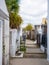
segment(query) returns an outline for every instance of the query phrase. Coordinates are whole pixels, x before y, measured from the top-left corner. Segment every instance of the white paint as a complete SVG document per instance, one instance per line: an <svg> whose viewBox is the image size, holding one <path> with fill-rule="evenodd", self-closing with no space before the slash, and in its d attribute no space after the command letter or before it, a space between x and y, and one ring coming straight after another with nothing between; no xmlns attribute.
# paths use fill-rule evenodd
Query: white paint
<svg viewBox="0 0 49 65"><path fill-rule="evenodd" d="M2 43L3 45L2 40L2 21L0 19L0 65L2 65Z"/></svg>
<svg viewBox="0 0 49 65"><path fill-rule="evenodd" d="M18 30L14 29L9 30L11 31L11 40L12 42L10 44L10 56L13 57L14 57L17 50L16 38L17 36L17 31Z"/></svg>
<svg viewBox="0 0 49 65"><path fill-rule="evenodd" d="M40 49L44 52L45 52L45 48L41 45L41 48Z"/></svg>
<svg viewBox="0 0 49 65"><path fill-rule="evenodd" d="M20 29L17 29L17 40L18 40L16 44L17 44L17 48L20 49Z"/></svg>
<svg viewBox="0 0 49 65"><path fill-rule="evenodd" d="M20 36L22 36L22 28L21 26L20 32Z"/></svg>
<svg viewBox="0 0 49 65"><path fill-rule="evenodd" d="M7 8L5 3L5 0L0 0L0 20L2 20L0 25L2 26L3 25L4 26L3 28L4 28L2 33L2 27L0 28L0 65L2 65L2 61L3 61L3 59L2 59L2 55L4 55L4 64L3 65L9 65L9 18L8 18L9 14L7 10ZM1 45L1 44L4 44L5 45L5 53L2 53L3 52L3 45ZM3 24L2 24L2 21L3 21ZM3 37L2 37L3 36ZM3 38L3 39L2 38Z"/></svg>
<svg viewBox="0 0 49 65"><path fill-rule="evenodd" d="M9 21L4 19L4 39L5 51L5 58L4 56L5 65L9 65Z"/></svg>
<svg viewBox="0 0 49 65"><path fill-rule="evenodd" d="M10 55L11 57L15 57L15 55L16 51L20 49L20 30L18 29L10 29Z"/></svg>
<svg viewBox="0 0 49 65"><path fill-rule="evenodd" d="M0 0L0 9L7 15L9 15L7 9L5 2L5 0Z"/></svg>
<svg viewBox="0 0 49 65"><path fill-rule="evenodd" d="M20 54L21 52L21 54L17 56L18 55L12 57L19 58L23 58L23 56L24 52L19 51Z"/></svg>
<svg viewBox="0 0 49 65"><path fill-rule="evenodd" d="M49 0L48 1L48 18L47 29L47 59L49 62Z"/></svg>

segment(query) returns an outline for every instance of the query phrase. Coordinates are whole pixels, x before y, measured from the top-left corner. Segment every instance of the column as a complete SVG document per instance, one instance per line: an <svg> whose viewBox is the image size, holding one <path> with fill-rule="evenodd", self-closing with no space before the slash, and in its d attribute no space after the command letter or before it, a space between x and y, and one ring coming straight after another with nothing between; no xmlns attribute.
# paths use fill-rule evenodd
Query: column
<svg viewBox="0 0 49 65"><path fill-rule="evenodd" d="M49 62L49 0L48 1L48 18L47 29L47 59Z"/></svg>
<svg viewBox="0 0 49 65"><path fill-rule="evenodd" d="M3 26L1 19L0 22L0 65L2 65L2 40L3 42L2 37L2 24Z"/></svg>

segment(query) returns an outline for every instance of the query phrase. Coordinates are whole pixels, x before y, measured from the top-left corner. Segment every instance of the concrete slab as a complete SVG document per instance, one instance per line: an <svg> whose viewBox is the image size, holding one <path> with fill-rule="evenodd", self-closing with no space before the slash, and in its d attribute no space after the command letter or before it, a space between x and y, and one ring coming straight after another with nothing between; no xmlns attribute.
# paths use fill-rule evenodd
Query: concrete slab
<svg viewBox="0 0 49 65"><path fill-rule="evenodd" d="M39 48L27 48L26 51L26 53L45 53Z"/></svg>
<svg viewBox="0 0 49 65"><path fill-rule="evenodd" d="M22 58L18 59L14 58L16 59L11 59L10 61L10 65L49 65L49 62L45 59L34 59L30 58L32 59L29 58L25 59L27 58Z"/></svg>
<svg viewBox="0 0 49 65"><path fill-rule="evenodd" d="M23 58L23 56L24 52L19 51L20 55L16 55L11 57L12 58Z"/></svg>

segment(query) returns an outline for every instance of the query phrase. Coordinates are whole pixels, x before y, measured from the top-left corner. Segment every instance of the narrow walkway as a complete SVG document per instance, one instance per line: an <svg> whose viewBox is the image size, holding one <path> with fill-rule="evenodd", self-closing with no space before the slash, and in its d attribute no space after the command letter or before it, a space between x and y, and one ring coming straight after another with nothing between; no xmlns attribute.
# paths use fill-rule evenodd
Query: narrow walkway
<svg viewBox="0 0 49 65"><path fill-rule="evenodd" d="M46 59L47 57L48 56L44 53L25 53L24 56L24 58L35 58L38 59L36 58L41 59Z"/></svg>
<svg viewBox="0 0 49 65"><path fill-rule="evenodd" d="M26 40L26 45L25 43L26 49L26 53L24 53L24 58L44 58L44 59L48 56L37 46L36 41L28 40Z"/></svg>
<svg viewBox="0 0 49 65"><path fill-rule="evenodd" d="M44 53L42 53L44 52L39 49L41 48L26 48L26 53L24 53L24 58L42 58L46 59L47 57L48 56Z"/></svg>
<svg viewBox="0 0 49 65"><path fill-rule="evenodd" d="M25 46L28 47L36 48L37 46L36 45L36 41L26 40L26 42Z"/></svg>
<svg viewBox="0 0 49 65"><path fill-rule="evenodd" d="M26 53L25 53L23 58L11 58L10 61L10 65L49 65L49 63L46 58L46 55L40 50L41 49L37 47L36 43L32 43L34 42L30 40L27 40L25 45L26 47Z"/></svg>
<svg viewBox="0 0 49 65"><path fill-rule="evenodd" d="M26 53L45 53L39 48L26 48Z"/></svg>
<svg viewBox="0 0 49 65"><path fill-rule="evenodd" d="M14 58L10 60L10 65L49 65L49 62L45 59L36 59L30 58L32 59L28 58L20 58L22 59L18 58L20 59L16 58L18 59Z"/></svg>

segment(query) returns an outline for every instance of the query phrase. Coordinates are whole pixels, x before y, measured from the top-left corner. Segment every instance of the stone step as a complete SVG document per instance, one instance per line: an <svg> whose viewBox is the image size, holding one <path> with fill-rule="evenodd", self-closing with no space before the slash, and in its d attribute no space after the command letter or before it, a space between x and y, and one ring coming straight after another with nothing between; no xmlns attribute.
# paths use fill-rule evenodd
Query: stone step
<svg viewBox="0 0 49 65"><path fill-rule="evenodd" d="M45 53L39 48L26 48L26 53Z"/></svg>
<svg viewBox="0 0 49 65"><path fill-rule="evenodd" d="M42 58L46 59L47 57L47 55L43 53L25 53L24 56L24 58Z"/></svg>

